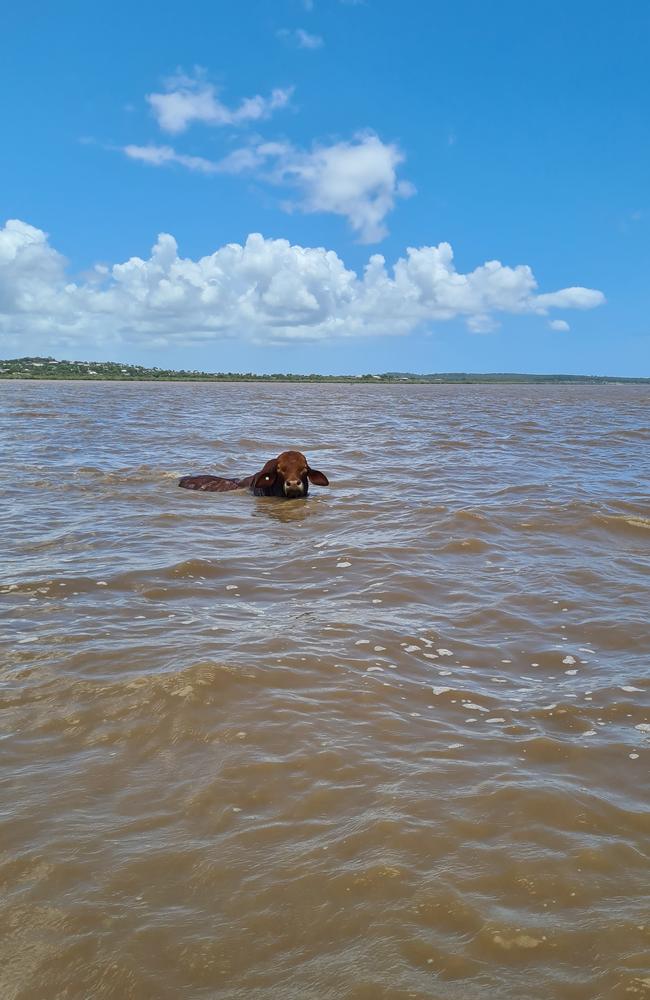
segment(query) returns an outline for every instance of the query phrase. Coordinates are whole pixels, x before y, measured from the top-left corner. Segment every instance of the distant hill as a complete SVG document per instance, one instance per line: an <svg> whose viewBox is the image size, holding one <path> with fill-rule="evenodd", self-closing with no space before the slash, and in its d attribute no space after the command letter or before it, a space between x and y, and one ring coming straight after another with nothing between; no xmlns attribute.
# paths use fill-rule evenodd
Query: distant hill
<svg viewBox="0 0 650 1000"><path fill-rule="evenodd" d="M49 357L25 357L0 361L0 379L32 379L106 381L158 381L285 382L388 383L433 384L437 383L464 384L506 383L613 384L625 383L638 384L650 384L650 378L552 374L546 375L507 373L443 373L421 374L405 372L389 372L381 374L347 375L299 375L278 373L267 375L228 372L210 373L198 371L160 369L114 362L75 361L59 360Z"/></svg>

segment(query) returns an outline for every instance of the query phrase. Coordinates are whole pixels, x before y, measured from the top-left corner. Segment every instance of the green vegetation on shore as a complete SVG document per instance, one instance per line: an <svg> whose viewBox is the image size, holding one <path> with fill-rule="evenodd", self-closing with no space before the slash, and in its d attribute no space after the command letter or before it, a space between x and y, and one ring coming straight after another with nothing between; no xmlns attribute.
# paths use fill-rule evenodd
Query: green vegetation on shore
<svg viewBox="0 0 650 1000"><path fill-rule="evenodd" d="M389 383L429 384L434 383L533 383L606 384L621 383L650 384L650 378L630 378L611 376L565 375L560 374L546 375L506 373L445 373L423 374L389 372L378 375L301 375L277 373L266 375L247 373L210 373L182 370L178 371L109 362L60 361L47 357L26 357L0 361L0 379L27 379L111 381L195 381L248 382Z"/></svg>

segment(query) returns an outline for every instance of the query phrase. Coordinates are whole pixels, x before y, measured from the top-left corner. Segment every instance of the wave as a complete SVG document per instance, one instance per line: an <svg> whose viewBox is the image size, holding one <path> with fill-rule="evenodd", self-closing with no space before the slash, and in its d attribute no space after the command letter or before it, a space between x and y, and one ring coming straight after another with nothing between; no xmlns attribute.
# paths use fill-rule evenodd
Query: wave
<svg viewBox="0 0 650 1000"><path fill-rule="evenodd" d="M626 514L604 514L600 513L593 516L594 522L607 528L615 533L644 532L650 530L650 516Z"/></svg>

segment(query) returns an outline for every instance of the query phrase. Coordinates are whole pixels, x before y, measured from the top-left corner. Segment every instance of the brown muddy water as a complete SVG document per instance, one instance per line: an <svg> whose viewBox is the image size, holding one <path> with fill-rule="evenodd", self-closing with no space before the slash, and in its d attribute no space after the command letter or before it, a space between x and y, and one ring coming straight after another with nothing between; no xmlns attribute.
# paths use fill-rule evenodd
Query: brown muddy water
<svg viewBox="0 0 650 1000"><path fill-rule="evenodd" d="M2 422L2 665L0 675L0 996L5 1000L276 1000L615 1000L650 996L648 887L650 393L646 387L102 384L0 383ZM177 489L177 476L194 471L243 476L290 446L300 448L332 481L305 500L256 499L245 493L197 494Z"/></svg>

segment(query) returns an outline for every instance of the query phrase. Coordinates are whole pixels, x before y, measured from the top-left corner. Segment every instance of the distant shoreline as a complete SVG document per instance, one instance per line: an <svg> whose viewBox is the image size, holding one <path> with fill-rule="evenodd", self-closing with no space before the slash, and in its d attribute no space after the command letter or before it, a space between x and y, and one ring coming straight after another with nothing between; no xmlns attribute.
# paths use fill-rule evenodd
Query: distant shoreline
<svg viewBox="0 0 650 1000"><path fill-rule="evenodd" d="M0 373L0 381L11 382L68 382L105 383L157 383L252 384L262 383L275 384L328 384L373 385L503 385L650 385L650 378L595 376L568 376L564 377L542 376L470 376L463 378L444 377L428 378L369 378L351 376L295 377L290 376L275 378L271 376L237 377L214 376L180 377L123 377L81 376L6 375Z"/></svg>
<svg viewBox="0 0 650 1000"><path fill-rule="evenodd" d="M573 386L614 385L650 385L650 378L582 377L555 379L551 377L547 378L487 378L481 377L461 379L383 379L371 380L353 377L294 378L288 377L277 379L270 377L241 378L209 377L185 378L153 378L149 377L133 378L112 378L87 376L55 377L33 376L9 376L0 374L0 381L9 382L39 382L43 383L64 382L78 382L102 384L148 383L155 384L259 384L308 384L388 385L393 386L406 385L559 385Z"/></svg>
<svg viewBox="0 0 650 1000"><path fill-rule="evenodd" d="M650 385L650 377L512 373L477 373L451 372L424 374L408 372L387 372L380 374L346 375L305 375L274 373L269 375L259 375L254 373L179 371L108 362L60 361L51 358L29 357L0 361L0 380L17 381L152 382L250 383L342 384L427 385L454 384L516 384L601 385L624 384Z"/></svg>

